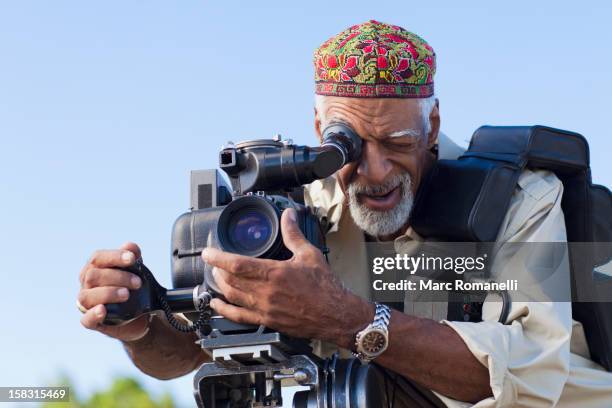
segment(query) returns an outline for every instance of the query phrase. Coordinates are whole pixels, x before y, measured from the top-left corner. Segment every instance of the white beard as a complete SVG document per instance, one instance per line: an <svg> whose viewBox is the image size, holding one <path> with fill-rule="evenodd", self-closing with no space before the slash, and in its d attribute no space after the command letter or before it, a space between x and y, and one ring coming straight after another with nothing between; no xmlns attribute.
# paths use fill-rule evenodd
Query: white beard
<svg viewBox="0 0 612 408"><path fill-rule="evenodd" d="M411 178L407 172L394 177L383 185L369 186L364 186L353 183L349 184L347 194L348 192L349 209L352 217L357 226L368 234L375 237L379 237L393 234L400 230L407 222L414 203ZM378 211L372 210L358 200L358 194L374 195L386 193L399 186L401 196L400 201L393 209L386 211Z"/></svg>

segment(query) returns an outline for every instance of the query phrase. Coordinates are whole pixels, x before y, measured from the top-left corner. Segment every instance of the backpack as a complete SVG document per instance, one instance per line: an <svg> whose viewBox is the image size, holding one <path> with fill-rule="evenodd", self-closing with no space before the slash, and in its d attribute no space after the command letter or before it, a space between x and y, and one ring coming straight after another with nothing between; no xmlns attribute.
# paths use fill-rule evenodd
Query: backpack
<svg viewBox="0 0 612 408"><path fill-rule="evenodd" d="M421 185L411 215L411 226L420 236L450 241L491 242L495 240L521 173L525 168L550 170L562 181L564 190L561 204L565 219L570 261L573 318L583 325L592 360L612 372L612 277L599 269L612 260L612 195L606 187L592 184L589 163L589 148L586 139L577 133L541 126L483 126L474 133L467 151L456 160L439 160ZM585 245L571 243L591 243Z"/></svg>

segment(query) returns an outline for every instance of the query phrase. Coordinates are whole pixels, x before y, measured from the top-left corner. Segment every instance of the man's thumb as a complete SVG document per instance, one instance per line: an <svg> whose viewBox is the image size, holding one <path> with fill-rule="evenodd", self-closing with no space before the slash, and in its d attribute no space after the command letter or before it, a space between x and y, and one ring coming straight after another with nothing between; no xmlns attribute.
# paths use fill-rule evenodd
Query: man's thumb
<svg viewBox="0 0 612 408"><path fill-rule="evenodd" d="M297 214L294 208L289 208L284 210L281 217L281 231L284 244L294 254L299 251L301 247L309 244L299 227L297 220Z"/></svg>

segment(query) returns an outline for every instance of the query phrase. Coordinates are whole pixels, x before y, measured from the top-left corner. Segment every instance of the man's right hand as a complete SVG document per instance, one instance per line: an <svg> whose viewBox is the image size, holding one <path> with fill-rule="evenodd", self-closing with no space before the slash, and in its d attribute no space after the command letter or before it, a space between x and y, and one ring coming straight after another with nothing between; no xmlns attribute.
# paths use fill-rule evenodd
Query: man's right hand
<svg viewBox="0 0 612 408"><path fill-rule="evenodd" d="M81 318L82 325L88 329L95 330L122 341L132 341L140 339L147 333L149 324L149 315L144 315L128 323L118 326L108 326L103 324L106 314L105 304L125 302L129 296L129 289L139 289L142 284L140 277L121 269L133 265L141 256L140 248L135 243L127 243L117 250L100 250L95 252L80 273L81 288L78 294L78 301L87 311Z"/></svg>

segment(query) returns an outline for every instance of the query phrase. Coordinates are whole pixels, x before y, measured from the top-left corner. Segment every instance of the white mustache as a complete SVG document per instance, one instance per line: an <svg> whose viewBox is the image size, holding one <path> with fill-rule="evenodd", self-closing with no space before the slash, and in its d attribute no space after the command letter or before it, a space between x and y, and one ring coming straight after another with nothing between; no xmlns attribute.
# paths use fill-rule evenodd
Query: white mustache
<svg viewBox="0 0 612 408"><path fill-rule="evenodd" d="M349 195L355 196L359 194L372 195L383 195L387 194L393 190L401 185L404 177L401 175L397 175L381 185L362 185L355 182L351 183L348 187L348 191Z"/></svg>

